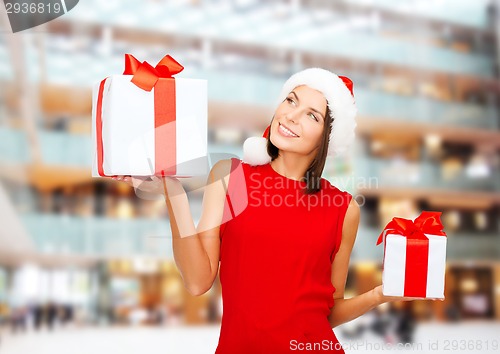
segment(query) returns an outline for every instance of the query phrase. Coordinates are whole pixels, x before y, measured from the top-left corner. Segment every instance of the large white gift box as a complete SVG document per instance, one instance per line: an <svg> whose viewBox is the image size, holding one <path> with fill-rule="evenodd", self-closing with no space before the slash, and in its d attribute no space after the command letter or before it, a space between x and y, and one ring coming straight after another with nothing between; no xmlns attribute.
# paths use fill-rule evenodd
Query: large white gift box
<svg viewBox="0 0 500 354"><path fill-rule="evenodd" d="M186 177L206 174L208 170L207 151L207 81L199 79L173 78L172 75L182 70L182 66L169 56L165 56L155 68L145 62L141 63L127 53L125 75L113 75L103 80L94 86L92 112L93 161L92 176L97 177L120 175L147 176L154 175L167 175L181 177Z"/></svg>

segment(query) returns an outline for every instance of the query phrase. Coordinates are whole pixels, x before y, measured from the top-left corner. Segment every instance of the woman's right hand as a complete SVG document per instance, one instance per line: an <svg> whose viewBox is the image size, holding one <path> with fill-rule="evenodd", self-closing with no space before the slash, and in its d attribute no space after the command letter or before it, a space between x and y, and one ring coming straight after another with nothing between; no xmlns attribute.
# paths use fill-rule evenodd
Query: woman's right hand
<svg viewBox="0 0 500 354"><path fill-rule="evenodd" d="M122 181L133 187L137 190L147 193L153 193L167 195L171 196L176 195L181 193L185 193L184 189L182 185L178 179L174 177L165 176L161 177L155 176L139 176L121 175L111 177L115 180Z"/></svg>
<svg viewBox="0 0 500 354"><path fill-rule="evenodd" d="M160 179L154 176L138 176L122 175L118 175L111 178L115 180L122 181L135 188L145 192L149 192L162 191L161 186L162 187Z"/></svg>

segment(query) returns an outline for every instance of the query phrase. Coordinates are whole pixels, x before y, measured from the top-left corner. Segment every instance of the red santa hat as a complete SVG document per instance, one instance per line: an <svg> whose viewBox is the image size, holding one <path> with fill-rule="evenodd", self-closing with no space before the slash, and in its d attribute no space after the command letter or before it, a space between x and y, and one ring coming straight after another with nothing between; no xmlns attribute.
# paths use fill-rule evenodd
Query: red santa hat
<svg viewBox="0 0 500 354"><path fill-rule="evenodd" d="M293 74L285 83L278 98L277 104L283 102L290 92L298 86L305 85L321 92L326 98L332 120L332 130L329 141L328 150L328 156L337 156L341 155L348 150L354 139L354 132L356 125L355 117L357 113L353 91L353 82L348 78L344 76L339 76L327 70L320 68L309 68ZM243 149L243 161L252 165L262 165L270 162L271 158L267 152L267 139L269 132L270 124L266 129L262 137L250 137L244 142Z"/></svg>

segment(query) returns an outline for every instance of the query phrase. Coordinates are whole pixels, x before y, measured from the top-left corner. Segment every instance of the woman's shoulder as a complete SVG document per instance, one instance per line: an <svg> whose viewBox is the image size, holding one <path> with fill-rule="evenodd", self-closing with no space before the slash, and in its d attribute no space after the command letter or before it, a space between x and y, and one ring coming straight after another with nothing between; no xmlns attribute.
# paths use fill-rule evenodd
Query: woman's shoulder
<svg viewBox="0 0 500 354"><path fill-rule="evenodd" d="M216 162L212 167L210 173L213 177L219 178L223 176L226 176L231 170L233 162L233 158L228 158L230 159L223 159Z"/></svg>
<svg viewBox="0 0 500 354"><path fill-rule="evenodd" d="M245 165L245 162L238 158L233 157L225 159L222 159L216 162L212 167L210 173L210 180L218 180L223 178L229 182L230 177L235 174L233 172L237 170L238 171L242 169Z"/></svg>

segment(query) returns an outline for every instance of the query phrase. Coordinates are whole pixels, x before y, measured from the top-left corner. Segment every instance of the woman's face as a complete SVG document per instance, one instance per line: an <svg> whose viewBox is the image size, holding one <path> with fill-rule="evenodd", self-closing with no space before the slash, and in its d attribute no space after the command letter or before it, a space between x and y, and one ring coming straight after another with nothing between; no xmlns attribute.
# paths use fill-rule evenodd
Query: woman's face
<svg viewBox="0 0 500 354"><path fill-rule="evenodd" d="M292 90L285 99L278 107L276 111L270 128L271 132L270 141L279 149L285 151L295 152L300 154L309 155L315 154L321 143L321 138L323 132L327 102L322 93L305 85L301 85Z"/></svg>

